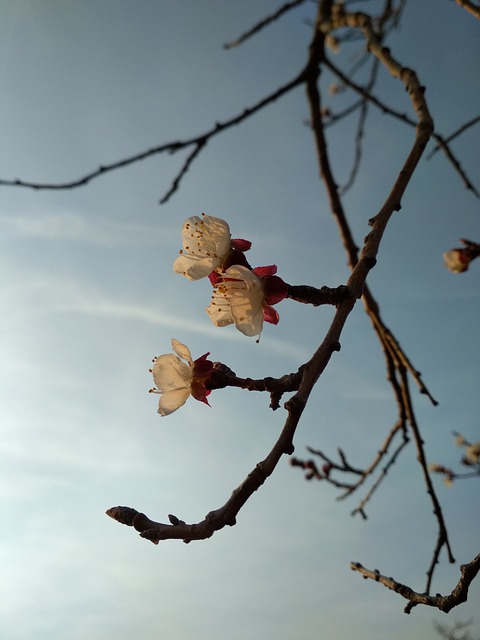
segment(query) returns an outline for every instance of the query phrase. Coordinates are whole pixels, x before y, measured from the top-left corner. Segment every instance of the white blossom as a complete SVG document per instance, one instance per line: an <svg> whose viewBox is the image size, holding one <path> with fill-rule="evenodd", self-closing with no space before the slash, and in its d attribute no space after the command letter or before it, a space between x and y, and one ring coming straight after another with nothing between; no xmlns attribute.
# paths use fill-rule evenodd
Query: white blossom
<svg viewBox="0 0 480 640"><path fill-rule="evenodd" d="M261 279L252 271L240 265L235 265L228 268L220 281L215 284L211 303L206 310L215 326L224 326L234 323L237 329L247 336L259 336L263 328L264 314L263 306L264 302L264 293Z"/></svg>
<svg viewBox="0 0 480 640"><path fill-rule="evenodd" d="M206 358L211 354L208 352L193 361L189 348L173 338L171 342L174 354L162 355L154 359L154 364L151 370L156 386L149 392L160 394L158 413L162 416L167 416L175 411L184 404L190 395L196 399L208 405L207 397L211 392L212 378L214 363Z"/></svg>
<svg viewBox="0 0 480 640"><path fill-rule="evenodd" d="M185 221L182 230L182 240L183 248L180 252L180 256L174 261L173 270L185 276L191 280L197 280L208 276L221 265L231 249L231 235L228 223L221 219L203 214L200 216L192 216Z"/></svg>
<svg viewBox="0 0 480 640"><path fill-rule="evenodd" d="M189 349L177 340L171 339L172 348L176 355L172 354L161 355L155 359L152 372L156 388L150 390L151 392L160 394L158 412L162 417L171 414L184 404L190 395L193 376L193 360Z"/></svg>

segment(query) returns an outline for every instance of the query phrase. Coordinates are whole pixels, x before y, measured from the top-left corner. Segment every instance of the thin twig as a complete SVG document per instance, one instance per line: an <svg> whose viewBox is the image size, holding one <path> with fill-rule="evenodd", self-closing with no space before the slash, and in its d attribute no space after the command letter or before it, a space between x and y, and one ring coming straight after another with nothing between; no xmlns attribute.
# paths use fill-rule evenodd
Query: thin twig
<svg viewBox="0 0 480 640"><path fill-rule="evenodd" d="M349 76L345 74L329 59L325 57L325 65L336 75L341 79L343 83L351 88L383 112L390 115L412 127L416 126L415 120L403 113L387 105L377 97L371 93L364 87L354 82ZM432 136L437 142L437 146L443 150L448 159L452 164L455 170L459 175L464 183L466 188L472 191L476 197L480 197L480 194L451 150L448 144L448 140L436 132L432 132ZM461 127L455 135L457 135L470 126L476 123L477 118Z"/></svg>
<svg viewBox="0 0 480 640"><path fill-rule="evenodd" d="M78 179L61 183L47 183L28 181L18 179L12 180L0 179L0 186L10 186L28 188L36 190L66 190L84 186L93 180L110 172L130 165L162 153L175 153L180 150L192 147L194 148L174 179L170 188L162 199L162 203L166 202L173 193L178 189L180 181L188 170L192 161L196 158L207 142L220 133L243 122L251 116L278 99L304 82L303 72L296 77L266 96L250 107L245 108L241 113L223 122L216 123L211 129L204 133L184 140L179 140L165 143L109 164L103 165Z"/></svg>
<svg viewBox="0 0 480 640"><path fill-rule="evenodd" d="M373 475L379 465L384 458L386 456L393 441L398 432L403 431L404 436L402 448L408 443L408 439L405 434L405 426L402 420L398 420L392 428L386 438L382 446L377 453L374 459L369 466L362 472L361 476L353 486L347 491L339 496L338 495L338 500L342 500L354 493L360 486L362 486L369 476Z"/></svg>
<svg viewBox="0 0 480 640"><path fill-rule="evenodd" d="M480 569L480 553L470 562L460 566L461 576L457 584L449 595L445 596L438 594L432 596L425 593L419 593L407 586L397 581L393 578L382 575L379 571L367 569L357 562L352 562L350 565L351 569L360 573L364 578L373 580L396 592L409 601L404 610L408 615L412 608L419 604L437 608L446 613L447 613L455 607L467 601L469 587L477 575Z"/></svg>
<svg viewBox="0 0 480 640"><path fill-rule="evenodd" d="M424 442L421 436L419 426L416 419L413 408L410 395L408 392L408 381L405 369L401 370L405 392L404 399L407 410L407 417L413 436L417 451L417 459L421 467L428 494L432 503L434 513L437 520L438 528L437 542L435 546L431 563L427 573L427 580L425 593L429 594L434 571L437 564L440 552L443 546L446 548L449 562L454 564L455 560L453 556L450 544L441 506L436 494L431 478L424 450Z"/></svg>
<svg viewBox="0 0 480 640"><path fill-rule="evenodd" d="M382 469L381 472L367 493L356 508L352 511L351 515L361 514L365 520L365 507L386 477L390 468L395 464L397 458L403 449L408 444L409 440L405 435L402 441L397 447L386 464Z"/></svg>
<svg viewBox="0 0 480 640"><path fill-rule="evenodd" d="M261 20L250 29L241 35L240 37L233 41L224 44L224 49L231 49L238 46L282 16L283 14L305 2L305 0L295 0L286 3L275 12L269 16Z"/></svg>
<svg viewBox="0 0 480 640"><path fill-rule="evenodd" d="M372 229L365 239L360 258L352 270L347 286L353 295L349 296L338 305L330 326L323 340L303 370L301 383L297 392L285 405L288 415L281 433L267 457L257 465L221 508L209 513L202 522L189 525L172 515L169 524L155 522L133 509L126 507L115 507L106 511L111 517L140 531L142 536L154 542L168 538L182 539L186 541L205 538L227 525L234 526L238 512L250 497L272 473L283 454L293 454L293 438L304 408L316 383L330 361L332 354L340 349L340 338L346 322L355 304L355 300L361 297L367 276L374 265L384 231L392 214L397 208L431 132L432 126L427 108L418 92L418 82L412 71L407 74L403 71L399 74L406 83L420 121L416 133L413 146L389 196L380 211L371 222ZM318 67L323 55L324 36L321 30L316 29L309 51L309 59L301 78L306 81L314 133L323 136L323 129L319 126L320 102L317 87ZM331 2L320 2L318 22L325 19L331 8ZM392 66L391 60L381 60ZM319 152L324 148L318 144Z"/></svg>
<svg viewBox="0 0 480 640"><path fill-rule="evenodd" d="M389 50L381 46L372 27L369 16L359 13L346 15L340 8L331 27L356 26L363 31L369 49L384 65L393 76L403 81L405 85L418 119L415 141L411 152L387 200L377 215L369 221L373 229L367 236L361 256L365 256L369 240L375 231L380 218L387 222L391 215L401 207L401 196L425 149L427 142L433 131L433 123L424 98L424 92L413 70L402 67L393 57ZM389 332L385 331L379 316L378 306L370 295L363 300L368 312L373 321L382 343L390 352L395 368L401 376L400 388L402 392L401 404L412 429L417 447L418 459L423 471L428 493L431 497L439 528L439 533L432 563L428 571L427 590L429 590L433 572L441 546L446 545L450 561L453 560L441 509L435 494L428 471L422 441L416 421L408 388L407 369L413 374L417 382L421 382L420 375L413 367ZM357 251L350 231L330 168L322 122L320 98L316 83L308 85L314 132L322 177L330 197L332 210L338 222L351 267L356 270ZM324 31L328 30L324 24Z"/></svg>
<svg viewBox="0 0 480 640"><path fill-rule="evenodd" d="M470 121L465 123L460 127L456 131L443 140L447 144L454 140L457 137L462 134L471 127L480 122L480 115L473 117ZM426 159L431 159L441 147L438 143L426 157Z"/></svg>

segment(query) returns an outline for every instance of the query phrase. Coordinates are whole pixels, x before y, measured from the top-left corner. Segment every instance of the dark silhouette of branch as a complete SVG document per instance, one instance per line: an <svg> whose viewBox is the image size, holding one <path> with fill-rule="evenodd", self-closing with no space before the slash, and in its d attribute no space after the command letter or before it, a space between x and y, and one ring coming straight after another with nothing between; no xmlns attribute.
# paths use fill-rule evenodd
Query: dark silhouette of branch
<svg viewBox="0 0 480 640"><path fill-rule="evenodd" d="M406 433L405 420L400 419L392 428L374 460L366 469L355 468L347 459L347 455L339 448L338 453L340 461L335 461L320 450L315 449L309 446L307 450L311 453L321 458L325 463L320 471L313 460L302 460L295 458L291 460L292 466L300 467L306 471L306 480L314 479L323 480L335 487L344 491L337 499L342 500L351 495L361 487L369 477L373 475L382 461L387 455L395 437L400 431L403 435L403 439L392 454L371 488L358 506L352 511L352 515L360 514L366 520L365 506L386 476L389 469L395 462L402 449L408 444L409 439ZM350 474L359 477L355 482L342 482L332 475L335 472L346 475Z"/></svg>
<svg viewBox="0 0 480 640"><path fill-rule="evenodd" d="M336 288L331 288L324 286L319 289L308 285L288 285L288 291L287 298L294 300L298 302L315 306L326 305L326 304L335 306L351 295L351 294L346 286L342 285Z"/></svg>
<svg viewBox="0 0 480 640"><path fill-rule="evenodd" d="M379 59L393 76L404 82L417 116L416 139L411 152L386 202L379 213L369 221L373 228L367 237L367 241L374 230L380 216L388 218L401 207L401 196L411 175L419 161L429 138L433 131L433 123L424 98L424 91L413 71L403 67L393 58L389 50L383 47L377 37L371 23L370 17L362 13L346 14L338 7L332 23L337 27L348 26L357 26L364 33L368 50ZM415 370L391 333L385 326L380 318L378 306L371 293L364 287L363 302L387 356L387 368L392 385L400 407L400 424L407 420L410 426L417 448L417 456L423 472L426 485L433 504L439 531L432 562L427 575L427 592L429 591L432 575L441 549L445 544L451 563L453 558L441 509L430 478L423 448L423 443L415 417L407 380L407 371L412 374L422 392L428 394L432 402L436 402L423 384L419 372ZM320 172L330 198L331 209L337 221L351 267L354 273L357 268L357 249L350 230L330 166L321 113L321 102L316 80L307 84L312 123L320 168ZM359 512L364 514L362 505Z"/></svg>
<svg viewBox="0 0 480 640"><path fill-rule="evenodd" d="M380 485L386 477L390 468L395 463L403 448L408 444L409 440L405 433L403 439L392 454L390 458L381 470L381 472L373 484L368 492L357 507L351 513L352 516L356 515L357 513L361 515L363 519L367 519L365 508L367 504Z"/></svg>
<svg viewBox="0 0 480 640"><path fill-rule="evenodd" d="M313 388L329 362L332 354L340 349L340 339L344 325L357 300L361 298L364 291L367 276L376 263L376 256L386 227L393 213L399 209L402 196L419 161L433 129L433 123L423 96L423 91L414 72L399 65L387 52L376 45L374 34L368 21L363 18L353 20L353 26L360 27L366 36L370 49L393 74L404 82L419 120L411 150L397 178L390 194L378 213L369 221L372 231L366 236L360 256L356 260L346 286L351 294L339 303L330 326L323 340L311 358L302 369L302 378L298 390L285 404L288 415L281 433L269 454L251 472L232 494L229 500L220 508L209 513L201 523L188 524L174 516L170 518L170 524L155 522L130 507L115 507L108 510L107 514L122 523L132 526L144 537L154 542L169 538L182 539L186 541L210 537L213 533L227 525L234 525L239 511L245 503L273 472L283 454L291 455L294 451L293 438L302 413ZM317 86L320 65L324 52L324 31L317 27L310 47L307 65L299 78L305 80L321 174L327 186L334 211L338 195L336 189L330 189L334 184L326 151L326 147L321 120L320 98ZM320 2L317 20L318 27L329 18L332 2Z"/></svg>
<svg viewBox="0 0 480 640"><path fill-rule="evenodd" d="M471 127L480 122L480 115L473 117L470 121L465 123L460 127L456 131L443 140L447 144L454 140L454 139L462 134ZM426 159L431 159L435 154L441 147L439 143L434 148L426 157Z"/></svg>
<svg viewBox="0 0 480 640"><path fill-rule="evenodd" d="M76 180L59 183L45 183L19 180L8 180L0 179L0 186L10 186L28 188L36 190L67 190L87 185L91 181L108 173L162 153L175 153L180 150L193 147L193 151L189 155L174 179L170 188L159 202L164 203L178 190L181 180L189 169L191 164L208 142L218 134L241 123L265 107L274 102L287 93L304 82L303 71L297 77L283 85L251 106L246 108L240 113L226 121L217 123L208 131L200 135L184 140L179 140L165 143L128 157L110 164L106 164Z"/></svg>
<svg viewBox="0 0 480 640"><path fill-rule="evenodd" d="M370 92L368 88L357 84L347 75L342 72L331 60L326 57L324 62L327 67L347 86L362 96L365 100L370 102L384 113L402 121L412 127L416 126L416 121L407 115L387 105L377 97ZM466 186L476 197L480 197L480 193L468 177L465 171L449 147L448 142L452 140L480 120L480 116L466 123L447 139L433 131L432 136L437 142L437 146L435 149L441 148ZM430 159L434 152L425 158ZM360 102L357 107L364 103Z"/></svg>
<svg viewBox="0 0 480 640"><path fill-rule="evenodd" d="M268 392L271 398L270 409L277 410L280 406L280 400L285 393L290 392L297 391L300 385L305 365L300 366L297 372L285 375L279 378L267 377L261 379L243 378L238 377L229 367L222 363L215 362L213 366L213 371L211 380L207 388L212 390L224 388L228 386L245 389L249 391Z"/></svg>
<svg viewBox="0 0 480 640"><path fill-rule="evenodd" d="M181 181L183 177L189 170L190 166L197 156L200 153L207 142L207 138L203 138L198 140L193 150L187 157L183 165L177 175L174 179L170 188L162 198L159 202L159 204L163 204L167 202L170 198L178 189L180 185Z"/></svg>
<svg viewBox="0 0 480 640"><path fill-rule="evenodd" d="M275 12L266 18L261 20L250 29L235 40L229 43L224 43L224 49L231 49L237 47L248 39L262 30L290 10L295 8L301 4L305 3L306 0L294 0L283 5Z"/></svg>
<svg viewBox="0 0 480 640"><path fill-rule="evenodd" d="M360 298L376 333L385 357L387 377L398 407L398 417L381 448L366 469L358 469L351 464L342 450L338 450L339 461L333 461L320 451L311 450L326 461L320 469L313 460L302 461L292 457L292 464L305 470L309 479L324 480L344 491L342 498L351 494L377 473L372 485L353 513L366 518L365 507L412 436L425 484L438 525L437 539L428 571L425 593L419 594L390 578L368 570L358 563L352 563L352 568L396 591L409 600L407 614L415 604L427 604L446 611L466 600L469 586L480 569L480 556L461 568L462 577L450 596L429 596L433 576L442 548L446 548L449 561L454 562L441 507L434 490L425 454L423 441L414 411L409 382L411 378L435 406L436 401L427 388L421 376L381 317L379 307L366 283L370 271L375 265L385 229L394 213L400 210L403 196L431 137L435 139L470 190L480 196L449 147L449 142L479 121L480 117L466 123L447 139L434 133L433 121L424 97L424 88L413 70L401 65L383 44L384 33L396 26L406 2L402 0L396 6L389 0L385 0L383 13L375 19L363 13L347 13L343 4L328 0L320 0L306 65L296 77L231 118L218 123L202 134L182 140L170 141L112 163L104 165L76 180L60 183L42 183L19 180L0 180L0 186L12 186L36 189L71 189L82 186L105 174L162 153L174 153L186 149L187 155L160 203L166 203L179 188L185 176L206 145L217 135L244 121L300 85L305 86L311 126L319 169L348 259L350 274L347 283L336 288L287 285L289 299L315 306L334 305L335 312L329 328L311 358L294 373L277 378L268 377L261 379L241 378L221 363L215 363L211 389L229 386L270 393L272 410L280 409L280 401L285 393L293 394L285 403L286 416L282 430L268 453L233 491L223 506L209 512L202 521L190 524L174 515L168 515L168 523L155 521L133 508L122 506L112 507L105 513L119 522L132 527L144 538L156 544L161 540L180 539L186 542L208 538L226 526L233 526L242 507L270 476L283 456L293 454L295 433L311 393L335 352L339 351L343 329L356 303ZM354 183L362 155L362 140L370 104L414 127L411 148L385 202L369 221L370 229L360 250L354 241L340 195ZM326 127L358 109L360 113L355 140L355 155L351 174L343 190L339 191L331 167L325 133ZM368 52L347 75L335 67L325 56L325 40L338 30L348 30L346 35L361 34ZM323 64L362 97L340 114L328 117L322 107L318 81ZM392 109L373 95L380 65L403 84L410 99L415 118ZM306 0L292 0L254 26L225 48L237 46L272 23L288 11L302 4ZM370 78L364 88L351 80L354 74L372 54L374 58ZM331 475L335 472L355 475L355 482L341 482ZM401 434L404 439L393 448L394 439ZM457 0L463 7L474 3Z"/></svg>
<svg viewBox="0 0 480 640"><path fill-rule="evenodd" d="M350 566L352 570L359 572L364 578L373 580L396 592L409 601L404 610L408 615L414 606L421 604L439 609L444 612L447 613L455 607L467 601L469 587L477 575L480 569L480 553L470 562L460 566L461 576L457 584L449 595L445 596L438 594L432 596L427 593L419 593L407 586L397 581L393 578L382 575L379 571L367 569L357 562L352 562Z"/></svg>
<svg viewBox="0 0 480 640"><path fill-rule="evenodd" d="M407 411L407 417L413 436L417 451L417 460L421 467L428 494L432 503L434 513L437 520L438 528L438 532L437 541L430 566L427 572L427 580L425 592L429 594L434 571L437 564L442 547L445 546L449 562L454 564L455 560L453 556L441 507L432 482L424 450L424 442L421 436L419 427L415 416L411 399L408 393L405 396L405 404ZM407 387L407 381L406 372L402 370L402 376Z"/></svg>
<svg viewBox="0 0 480 640"><path fill-rule="evenodd" d="M121 169L159 154L166 153L173 154L181 150L193 147L182 166L173 179L171 184L158 203L165 204L178 189L191 165L209 141L216 135L244 121L254 114L305 82L305 70L299 75L239 114L226 121L216 124L208 131L188 139L167 142L109 164L105 164L77 179L63 182L37 182L20 179L7 180L0 178L0 186L9 186L39 190L68 190L87 185L91 181L117 169ZM332 116L329 122L330 126L340 119L360 108L361 114L355 140L355 156L353 168L344 190L350 188L358 171L361 155L361 144L367 111L367 102L371 102L385 113L402 120L412 126L416 126L416 121L386 105L370 93L369 89L358 85L350 78L360 66L360 62L346 75L323 54L322 62L346 84L362 96L362 100L352 105L339 114ZM442 149L467 187L479 198L480 194L468 177L448 145L448 141L436 133L431 134L437 141L437 146ZM274 14L264 20L234 43L225 47L230 48L263 28L285 12L306 1L296 0L284 5ZM389 29L396 25L403 8L393 13L388 1L383 16L378 22L385 22L390 14L396 16ZM478 118L461 127L450 139L459 134L477 122ZM339 16L343 13L338 4L333 6ZM376 34L377 42L379 31L375 32L372 26L372 33ZM366 61L369 55L365 55L361 61Z"/></svg>
<svg viewBox="0 0 480 640"><path fill-rule="evenodd" d="M354 158L349 177L340 190L340 194L343 195L352 187L354 183L361 165L363 140L365 133L365 129L369 108L369 101L366 96L371 94L376 84L380 65L378 57L374 57L372 63L370 71L370 76L365 87L365 95L363 95L359 106L360 112L354 140ZM396 10L394 10L391 2L385 2L383 14L375 21L375 34L379 45L381 45L386 35L397 25L405 6L405 2L401 2ZM369 60L370 57L368 54L362 57L358 64L346 74L351 79L364 60Z"/></svg>

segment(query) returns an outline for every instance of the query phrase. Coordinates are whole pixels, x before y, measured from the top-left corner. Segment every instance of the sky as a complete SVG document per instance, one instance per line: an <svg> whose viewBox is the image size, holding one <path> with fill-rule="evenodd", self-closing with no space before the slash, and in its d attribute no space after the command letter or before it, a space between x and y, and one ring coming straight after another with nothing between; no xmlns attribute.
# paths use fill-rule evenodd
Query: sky
<svg viewBox="0 0 480 640"><path fill-rule="evenodd" d="M195 358L208 351L243 377L277 376L294 371L315 351L331 321L333 309L304 307L288 300L279 303L280 324L265 326L259 345L231 327L215 328L203 310L210 300L209 282L190 282L173 272L184 218L204 212L228 220L233 236L253 241L249 257L256 265L275 264L288 283L337 286L348 279L346 260L318 173L303 88L298 88L254 117L210 141L167 204L158 205L185 159L184 153L154 157L106 175L76 190L46 192L0 186L1 350L1 522L0 635L7 640L128 640L158 635L173 640L305 639L315 637L366 640L438 637L432 624L473 619L472 631L480 635L479 580L472 585L469 602L448 615L419 606L407 617L401 597L349 570L355 560L422 591L437 532L412 445L408 446L369 506L366 522L350 515L364 494L340 502L333 487L306 480L286 459L239 513L236 526L189 545L170 540L155 546L104 515L109 506L129 505L162 522L170 512L191 523L225 503L231 492L272 447L284 422L285 410L270 411L268 397L232 388L211 393L210 408L191 399L171 417L159 417L149 369L153 357L170 351L171 337L186 343ZM314 6L308 2L236 49L225 51L223 45L281 6L273 0L219 1L3 0L0 11L0 178L52 182L71 181L98 167L163 143L194 136L231 117L294 77L306 60ZM461 276L446 271L441 256L462 237L480 241L479 200L466 188L442 155L422 161L387 231L369 282L383 315L440 405L434 407L411 386L428 459L460 469L451 431L460 431L471 441L480 439L479 263ZM381 352L360 304L344 327L341 352L333 358L314 391L295 437L296 455L304 458L308 444L333 456L340 445L355 465L368 465L396 418ZM475 72L480 54L479 24L452 1L408 2L401 29L392 35L390 48L400 61L418 71L438 131L447 136L478 113L480 89ZM357 242L368 232L368 219L380 209L412 143L412 129L372 110L369 115L362 168L344 202ZM478 479L448 487L435 477L457 564L450 566L442 553L432 591L448 594L459 579L458 566L478 554ZM333 167L341 185L352 167L354 118L328 130ZM451 144L472 179L479 188L479 126ZM407 94L382 71L378 90L386 101L411 115ZM334 78L326 72L320 81L324 100L334 110L350 103L352 96L328 94ZM343 46L336 60L353 65L362 53L360 42Z"/></svg>

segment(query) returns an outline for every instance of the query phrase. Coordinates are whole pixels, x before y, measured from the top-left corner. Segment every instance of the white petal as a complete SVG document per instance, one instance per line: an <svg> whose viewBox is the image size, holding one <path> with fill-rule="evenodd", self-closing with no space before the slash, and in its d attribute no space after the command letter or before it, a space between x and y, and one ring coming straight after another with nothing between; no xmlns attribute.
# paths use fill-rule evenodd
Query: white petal
<svg viewBox="0 0 480 640"><path fill-rule="evenodd" d="M207 232L205 235L209 236L209 241L214 244L217 255L223 256L230 250L231 244L231 237L230 228L227 222L221 219L210 216L205 216L204 221Z"/></svg>
<svg viewBox="0 0 480 640"><path fill-rule="evenodd" d="M205 256L223 256L230 248L230 229L227 221L210 216L204 216L200 217L194 216L185 221L182 231L183 248L185 252L194 253L199 253Z"/></svg>
<svg viewBox="0 0 480 640"><path fill-rule="evenodd" d="M193 368L185 363L176 356L172 354L166 354L158 357L155 361L152 370L153 377L156 387L162 392L179 389L190 389Z"/></svg>
<svg viewBox="0 0 480 640"><path fill-rule="evenodd" d="M201 217L195 216L186 219L182 229L182 239L183 249L180 256L174 261L173 268L175 272L185 275L188 279L195 280L206 277L220 265L231 247L230 243L231 237L229 225L224 220L205 215Z"/></svg>
<svg viewBox="0 0 480 640"><path fill-rule="evenodd" d="M190 351L188 347L177 340L172 338L171 342L172 348L175 353L182 358L191 365L193 364L193 359Z"/></svg>
<svg viewBox="0 0 480 640"><path fill-rule="evenodd" d="M262 286L260 278L251 270L241 265L233 265L226 270L225 275L226 278L233 278L244 282L245 286L250 290L255 290L262 291Z"/></svg>
<svg viewBox="0 0 480 640"><path fill-rule="evenodd" d="M197 280L208 276L221 264L221 259L216 257L204 257L200 255L182 254L173 262L173 269L175 273L181 274L192 280Z"/></svg>
<svg viewBox="0 0 480 640"><path fill-rule="evenodd" d="M234 322L237 329L248 336L255 336L261 333L263 326L263 307L264 295L261 280L249 269L239 265L235 265L226 270L224 279L215 286L211 305L206 309L212 321L218 326L224 326Z"/></svg>
<svg viewBox="0 0 480 640"><path fill-rule="evenodd" d="M214 291L211 304L206 309L206 310L212 321L215 325L221 327L226 326L234 322L230 308L230 304L223 294L218 293Z"/></svg>
<svg viewBox="0 0 480 640"><path fill-rule="evenodd" d="M250 337L260 335L262 331L264 318L262 308L259 309L257 305L252 305L252 300L248 297L243 298L237 297L231 300L231 310L233 319L237 329L245 335Z"/></svg>
<svg viewBox="0 0 480 640"><path fill-rule="evenodd" d="M227 286L226 296L229 301L231 313L237 329L248 336L253 336L260 335L263 327L263 307L264 295L261 280L251 271L245 267L239 265L235 265L226 270L226 277L239 278L236 281L223 283Z"/></svg>
<svg viewBox="0 0 480 640"><path fill-rule="evenodd" d="M190 395L190 389L176 389L174 390L168 391L162 394L159 401L158 413L162 416L166 416L171 414L184 404Z"/></svg>

